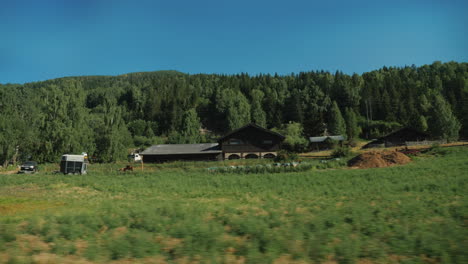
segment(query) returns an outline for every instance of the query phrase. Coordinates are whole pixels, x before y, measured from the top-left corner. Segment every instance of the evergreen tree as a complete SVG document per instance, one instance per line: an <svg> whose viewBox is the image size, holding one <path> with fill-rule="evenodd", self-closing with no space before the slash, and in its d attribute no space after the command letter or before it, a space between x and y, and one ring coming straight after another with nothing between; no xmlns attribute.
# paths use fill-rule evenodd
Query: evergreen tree
<svg viewBox="0 0 468 264"><path fill-rule="evenodd" d="M95 129L96 133L95 142L96 140L96 155L98 159L103 162L116 162L114 161L125 159L127 154L127 149L131 144L131 135L126 126L122 117L122 107L118 106L115 98L109 97L104 99L104 105L100 113L96 113L99 124Z"/></svg>
<svg viewBox="0 0 468 264"><path fill-rule="evenodd" d="M332 135L346 135L346 124L344 119L336 102L337 101L333 101L329 116L328 128L328 132Z"/></svg>
<svg viewBox="0 0 468 264"><path fill-rule="evenodd" d="M303 100L304 96L303 96L302 92L296 89L297 90L293 90L289 98L287 98L285 105L285 109L284 113L285 115L284 119L289 122L296 122L303 123L304 121L304 109Z"/></svg>
<svg viewBox="0 0 468 264"><path fill-rule="evenodd" d="M384 91L382 94L380 110L381 113L383 118L387 121L391 122L396 120L396 118L394 110L392 106L392 104L389 93L388 94L387 90L384 90Z"/></svg>
<svg viewBox="0 0 468 264"><path fill-rule="evenodd" d="M251 92L252 101L251 108L251 120L256 124L262 127L266 127L266 116L265 112L262 107L262 102L264 95L264 94L261 90L255 89Z"/></svg>
<svg viewBox="0 0 468 264"><path fill-rule="evenodd" d="M151 138L155 136L154 130L153 127L155 122L152 122L148 121L147 120L146 125L145 131L143 135L148 138Z"/></svg>
<svg viewBox="0 0 468 264"><path fill-rule="evenodd" d="M441 95L435 95L433 99L433 106L431 110L430 108L429 130L432 136L438 138L445 139L449 141L457 140L459 135L459 131L461 127L460 123L457 119L453 114L449 104L445 100Z"/></svg>
<svg viewBox="0 0 468 264"><path fill-rule="evenodd" d="M216 108L219 112L222 119L217 122L225 122L224 131L231 131L250 123L251 119L250 105L244 95L238 91L234 91L229 89L224 89L219 95Z"/></svg>
<svg viewBox="0 0 468 264"><path fill-rule="evenodd" d="M324 93L320 88L320 87L314 84L305 87L305 93L306 95L304 99L306 105L305 110L305 117L303 122L304 130L304 134L308 136L313 136L322 134L326 128L324 125L325 121L324 119L326 111L330 107L331 103L329 96Z"/></svg>
<svg viewBox="0 0 468 264"><path fill-rule="evenodd" d="M357 118L355 112L350 108L346 108L345 111L345 115L346 131L347 139L350 140L357 139L361 131L359 126L358 125Z"/></svg>
<svg viewBox="0 0 468 264"><path fill-rule="evenodd" d="M427 131L428 127L428 125L426 117L421 115L419 118L418 123L417 121L417 126L416 128L421 131Z"/></svg>
<svg viewBox="0 0 468 264"><path fill-rule="evenodd" d="M182 136L182 142L178 142L181 143L187 143L185 144L194 143L200 143L201 140L200 135L200 128L201 126L199 118L196 111L193 108L187 111L186 111L184 115L183 122L180 132Z"/></svg>

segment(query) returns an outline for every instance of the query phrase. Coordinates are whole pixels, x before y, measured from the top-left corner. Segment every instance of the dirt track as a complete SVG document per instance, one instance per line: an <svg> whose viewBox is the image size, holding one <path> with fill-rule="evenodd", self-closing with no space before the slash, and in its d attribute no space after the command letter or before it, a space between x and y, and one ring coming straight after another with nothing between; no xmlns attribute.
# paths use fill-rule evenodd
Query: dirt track
<svg viewBox="0 0 468 264"><path fill-rule="evenodd" d="M18 170L11 170L9 171L0 171L0 175L7 175L14 174L18 173Z"/></svg>

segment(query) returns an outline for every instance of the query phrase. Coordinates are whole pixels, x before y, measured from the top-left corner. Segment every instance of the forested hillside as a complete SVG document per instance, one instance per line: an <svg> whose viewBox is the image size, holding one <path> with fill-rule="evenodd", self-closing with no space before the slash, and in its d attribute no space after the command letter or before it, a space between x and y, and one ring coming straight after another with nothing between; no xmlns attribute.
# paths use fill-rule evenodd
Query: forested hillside
<svg viewBox="0 0 468 264"><path fill-rule="evenodd" d="M69 77L21 85L13 84L0 85L0 163L6 163L14 157L17 149L21 159L32 159L42 162L57 161L62 154L87 152L102 162L109 162L124 158L129 148L164 142L175 143L191 143L209 141L214 137L250 122L287 133L298 132L305 136L321 135L326 131L332 134L346 134L350 137L376 138L404 125L428 132L435 138L454 140L460 137L468 137L468 63L435 63L421 67L385 68L362 74L347 75L340 72L332 73L324 71L299 73L284 76L264 74L251 77L247 74L229 75L203 74L191 75L170 71L125 74L118 76L99 76ZM214 132L210 134L200 134L200 127Z"/></svg>

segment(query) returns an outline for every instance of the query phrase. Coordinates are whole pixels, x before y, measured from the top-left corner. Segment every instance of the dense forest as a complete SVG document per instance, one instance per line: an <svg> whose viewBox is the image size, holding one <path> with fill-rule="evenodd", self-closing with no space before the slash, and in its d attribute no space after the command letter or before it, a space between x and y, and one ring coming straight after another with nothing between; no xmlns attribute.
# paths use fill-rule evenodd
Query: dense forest
<svg viewBox="0 0 468 264"><path fill-rule="evenodd" d="M134 73L117 76L95 76L69 77L24 84L0 84L0 165L5 165L12 160L34 159L40 162L53 162L58 160L62 154L87 152L101 162L110 162L125 158L129 149L160 143L192 143L213 141L217 136L251 122L284 133L288 138L286 143L293 150L303 150L308 146L305 137L327 134L345 134L350 141L359 137L369 139L378 137L402 127L412 127L429 133L432 137L450 140L468 137L468 63L447 62L435 62L431 65L396 68L387 66L371 72L349 75L339 72L318 71L287 75L262 74L254 76L246 74L229 75L203 74L190 75L174 71Z"/></svg>

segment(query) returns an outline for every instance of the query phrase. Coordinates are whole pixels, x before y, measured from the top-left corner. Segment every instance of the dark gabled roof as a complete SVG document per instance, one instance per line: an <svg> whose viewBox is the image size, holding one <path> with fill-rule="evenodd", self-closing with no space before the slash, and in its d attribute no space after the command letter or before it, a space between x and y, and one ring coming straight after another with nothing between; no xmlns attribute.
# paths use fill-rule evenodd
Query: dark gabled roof
<svg viewBox="0 0 468 264"><path fill-rule="evenodd" d="M340 135L335 135L337 136L327 136L313 137L309 137L309 141L312 142L316 143L317 142L323 142L329 138L329 139L337 141L343 141L345 140L344 136Z"/></svg>
<svg viewBox="0 0 468 264"><path fill-rule="evenodd" d="M249 127L251 127L262 131L268 133L281 139L282 140L286 139L285 138L284 136L280 134L267 129L261 127L253 123L250 123L229 133L218 139L218 142L220 142L234 134Z"/></svg>
<svg viewBox="0 0 468 264"><path fill-rule="evenodd" d="M393 136L397 134L403 134L408 133L417 134L421 136L422 137L430 137L430 135L424 132L422 132L416 129L407 127L406 127L399 129L388 134L377 139L380 140L384 140L389 137Z"/></svg>
<svg viewBox="0 0 468 264"><path fill-rule="evenodd" d="M419 131L419 130L407 127L405 127L397 130L386 135L371 141L362 147L363 148L367 148L372 147L375 145L379 145L384 144L388 141L391 142L392 138L396 135L406 141L408 138L407 134L414 135L418 135L418 137L423 138L430 138L430 135L424 132ZM405 133L407 137L405 139Z"/></svg>
<svg viewBox="0 0 468 264"><path fill-rule="evenodd" d="M162 155L185 154L211 154L222 153L218 143L204 143L202 144L168 144L154 145L148 148L139 154L143 155Z"/></svg>

